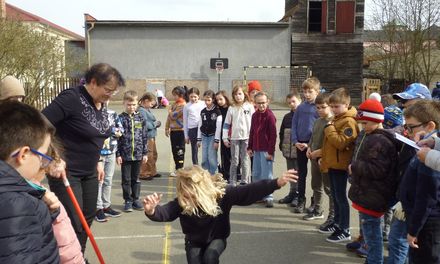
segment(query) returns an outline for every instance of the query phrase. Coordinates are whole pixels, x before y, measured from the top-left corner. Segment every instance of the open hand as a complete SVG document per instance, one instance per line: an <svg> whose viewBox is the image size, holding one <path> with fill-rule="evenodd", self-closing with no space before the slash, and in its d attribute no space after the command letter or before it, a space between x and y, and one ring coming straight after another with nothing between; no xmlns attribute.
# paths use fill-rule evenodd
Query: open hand
<svg viewBox="0 0 440 264"><path fill-rule="evenodd" d="M285 185L289 182L297 182L298 178L297 171L293 169L292 169L283 173L283 175L277 179L277 183L279 187L283 187Z"/></svg>
<svg viewBox="0 0 440 264"><path fill-rule="evenodd" d="M162 195L155 192L155 193L146 196L143 200L144 206L144 210L147 215L153 215L155 210L155 208L160 202Z"/></svg>

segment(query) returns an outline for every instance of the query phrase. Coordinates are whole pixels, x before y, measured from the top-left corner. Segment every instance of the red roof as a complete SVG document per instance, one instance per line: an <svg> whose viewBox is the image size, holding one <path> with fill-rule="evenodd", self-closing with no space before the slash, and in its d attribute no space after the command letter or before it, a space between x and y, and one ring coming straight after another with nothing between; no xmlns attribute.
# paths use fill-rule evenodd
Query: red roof
<svg viewBox="0 0 440 264"><path fill-rule="evenodd" d="M78 40L85 41L84 37L81 36L73 32L53 23L45 19L16 7L7 3L6 4L6 17L10 19L28 22L35 22L46 25L73 38L73 39Z"/></svg>

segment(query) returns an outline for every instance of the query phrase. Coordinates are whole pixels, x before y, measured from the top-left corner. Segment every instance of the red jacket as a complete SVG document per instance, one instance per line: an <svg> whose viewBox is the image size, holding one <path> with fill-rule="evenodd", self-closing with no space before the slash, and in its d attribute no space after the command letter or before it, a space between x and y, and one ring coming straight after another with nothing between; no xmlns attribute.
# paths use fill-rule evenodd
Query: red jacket
<svg viewBox="0 0 440 264"><path fill-rule="evenodd" d="M257 110L252 116L248 147L249 150L256 151L266 151L270 155L274 156L277 135L276 130L276 119L273 113L270 109L266 109L265 113Z"/></svg>

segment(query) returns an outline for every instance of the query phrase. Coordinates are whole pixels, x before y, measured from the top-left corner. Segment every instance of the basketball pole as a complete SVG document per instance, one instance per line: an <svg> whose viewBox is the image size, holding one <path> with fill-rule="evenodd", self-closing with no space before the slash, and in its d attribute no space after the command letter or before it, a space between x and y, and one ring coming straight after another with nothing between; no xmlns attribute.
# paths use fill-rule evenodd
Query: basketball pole
<svg viewBox="0 0 440 264"><path fill-rule="evenodd" d="M218 79L218 83L217 92L221 91L220 90L220 77L221 79L220 75L220 71L217 71ZM220 53L219 51L218 54L218 58L221 58Z"/></svg>

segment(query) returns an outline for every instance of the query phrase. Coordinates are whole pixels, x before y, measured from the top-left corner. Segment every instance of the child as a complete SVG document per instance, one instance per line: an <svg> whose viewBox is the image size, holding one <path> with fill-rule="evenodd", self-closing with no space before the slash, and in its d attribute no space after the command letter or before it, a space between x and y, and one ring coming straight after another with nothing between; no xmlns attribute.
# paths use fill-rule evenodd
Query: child
<svg viewBox="0 0 440 264"><path fill-rule="evenodd" d="M222 139L221 141L221 147L220 151L221 155L221 160L219 168L219 172L223 175L223 177L228 183L229 181L229 176L231 156L231 152L229 147L228 146L227 148ZM224 122L225 122L227 113L229 108L230 102L228 97L226 91L222 90L218 92L217 91L215 101L217 105L220 110L222 117L222 121L221 128L223 128ZM223 129L221 129L221 138L223 138Z"/></svg>
<svg viewBox="0 0 440 264"><path fill-rule="evenodd" d="M159 205L162 196L156 193L146 196L144 200L144 208L146 216L153 221L164 222L169 222L179 218L182 226L182 231L185 235L185 249L188 263L219 263L220 256L226 247L226 240L230 234L231 227L229 217L231 209L233 205L247 206L264 197L283 186L290 181L295 181L297 177L294 170L285 172L282 177L274 180L264 180L244 186L236 186L238 187L227 186L221 175L217 174L212 176L206 171L197 166L191 168L178 170L178 174L176 186L177 198L164 205Z"/></svg>
<svg viewBox="0 0 440 264"><path fill-rule="evenodd" d="M118 146L116 154L117 158L117 164L121 166L121 173L124 204L124 212L130 212L134 209L138 210L142 210L143 207L139 199L141 184L139 177L141 163L147 163L147 148L145 144L147 141L146 123L141 114L136 111L138 100L136 91L128 91L124 93L123 102L125 110L119 117L124 130L122 135L118 141Z"/></svg>
<svg viewBox="0 0 440 264"><path fill-rule="evenodd" d="M282 123L279 132L280 141L279 148L286 160L287 168L288 170L293 169L297 170L297 154L295 145L291 142L291 128L293 116L296 110L297 106L301 103L301 99L299 95L291 93L286 96L286 100L291 110L283 118ZM296 207L298 204L298 196L297 183L291 182L290 185L290 189L288 195L278 201L281 204L290 204L292 207Z"/></svg>
<svg viewBox="0 0 440 264"><path fill-rule="evenodd" d="M407 240L410 246L409 257L409 263L438 263L440 259L440 244L438 243L440 236L440 223L438 219L440 218L440 172L430 169L418 160L417 156L413 156L399 186L399 199L401 202L406 216L407 228ZM440 118L440 103L433 101L421 100L404 110L405 126L411 137L418 133L422 132L435 135L439 128Z"/></svg>
<svg viewBox="0 0 440 264"><path fill-rule="evenodd" d="M320 227L319 232L326 234L331 234L327 239L328 242L340 242L349 241L351 237L349 229L349 206L346 192L348 175L348 166L352 156L354 146L354 142L359 132L359 128L355 119L356 113L356 109L350 105L350 96L348 92L345 88L339 88L332 92L329 99L330 106L335 118L324 127L324 141L322 150L321 169L328 172L335 211L334 224L329 225L324 227Z"/></svg>
<svg viewBox="0 0 440 264"><path fill-rule="evenodd" d="M44 201L47 190L33 183L36 178L40 179L53 159L47 155L52 138L54 134L54 129L38 111L30 106L14 101L0 103L0 146L0 204L1 208L0 223L2 230L0 237L0 243L3 245L0 250L0 263L60 263L60 258L57 244L52 228L52 222L59 213L56 207L52 207L50 212Z"/></svg>
<svg viewBox="0 0 440 264"><path fill-rule="evenodd" d="M237 167L240 160L242 176L241 184L246 184L250 182L250 171L249 158L247 153L247 149L251 122L251 118L255 110L252 104L249 103L248 95L244 93L242 86L235 86L233 89L232 94L234 105L229 108L224 122L222 139L226 147L230 147L231 149L230 184L236 184L237 178Z"/></svg>
<svg viewBox="0 0 440 264"><path fill-rule="evenodd" d="M199 101L199 97L200 93L197 88L193 87L193 88L189 89L188 93L189 97L189 103L184 106L183 111L183 123L184 127L185 143L187 144L191 143L192 162L194 166L198 164L198 157L197 136L198 128L200 117L201 110L207 107L203 101Z"/></svg>
<svg viewBox="0 0 440 264"><path fill-rule="evenodd" d="M0 101L5 100L16 100L20 102L22 102L25 96L25 91L23 86L20 82L19 80L12 76L7 76L1 80L0 83Z"/></svg>
<svg viewBox="0 0 440 264"><path fill-rule="evenodd" d="M256 80L255 80L248 82L248 92L250 104L251 103L255 106L256 110L258 106L255 103L255 96L257 93L262 91L262 88L260 82Z"/></svg>
<svg viewBox="0 0 440 264"><path fill-rule="evenodd" d="M175 170L183 168L184 163L185 145L185 141L183 125L183 109L186 103L187 90L186 86L177 86L172 90L172 94L174 98L175 102L168 111L168 115L165 127L165 135L170 138L173 157L175 164ZM175 172L171 172L170 177L176 177Z"/></svg>
<svg viewBox="0 0 440 264"><path fill-rule="evenodd" d="M398 160L398 148L394 141L394 134L386 130L383 130L381 125L384 120L384 110L382 104L378 101L374 99L368 99L359 106L357 117L358 123L362 125L363 130L357 139L353 156L349 169L351 176L351 186L349 190L349 197L352 201L352 207L359 211L359 215L363 237L367 245L367 263L383 263L383 237L381 223L381 219L389 209L394 199L397 188L397 178L395 174L397 170Z"/></svg>
<svg viewBox="0 0 440 264"><path fill-rule="evenodd" d="M329 96L328 92L323 94L319 94L315 100L315 105L320 118L315 121L313 128L312 136L309 143L308 142L307 156L311 161L311 175L312 177L311 182L313 193L314 202L312 211L303 217L304 220L308 220L323 219L323 213L322 204L323 196L323 190L329 198L329 212L327 220L322 226L325 226L334 222L334 207L331 194L329 178L327 172L323 172L321 173L318 161L322 156L322 149L324 133L324 128L327 123L330 122L333 116L329 106Z"/></svg>
<svg viewBox="0 0 440 264"><path fill-rule="evenodd" d="M101 159L103 163L105 175L103 181L99 183L98 189L97 204L97 210L95 218L96 222L105 222L108 220L107 217L119 217L121 213L111 208L111 193L112 181L115 169L116 156L117 144L118 138L122 135L123 131L122 123L121 123L117 114L114 110L107 109L108 114L108 118L112 131L112 135L104 141L104 145L101 151Z"/></svg>
<svg viewBox="0 0 440 264"><path fill-rule="evenodd" d="M259 92L253 97L258 109L252 116L251 126L249 138L248 151L249 156L253 156L254 158L252 171L253 181L257 181L265 179L273 179L273 166L276 138L276 119L272 111L268 108L269 100L267 94L263 92ZM264 199L268 208L273 207L273 195L269 195Z"/></svg>
<svg viewBox="0 0 440 264"><path fill-rule="evenodd" d="M307 145L310 140L312 133L313 125L318 116L318 114L316 110L314 101L320 90L320 83L318 79L314 77L312 77L305 80L302 85L303 94L305 99L298 107L292 120L291 138L297 149L297 159L299 176L298 187L298 205L293 212L298 213L304 213L305 209L306 199L305 193L306 187L306 180L308 169L307 167L308 161L306 154L308 145Z"/></svg>
<svg viewBox="0 0 440 264"><path fill-rule="evenodd" d="M198 144L200 147L200 141L202 146L202 168L208 170L214 176L218 166L218 162L217 155L220 139L222 127L222 115L220 109L216 106L215 101L215 93L211 90L206 90L203 95L206 106L201 112L201 118L199 119L198 132L197 139L199 143Z"/></svg>
<svg viewBox="0 0 440 264"><path fill-rule="evenodd" d="M143 117L146 122L147 136L147 140L148 158L147 163L142 165L140 173L140 179L150 180L154 177L161 177L161 175L157 173L156 163L157 161L157 152L156 143L155 139L157 134L157 128L160 127L161 123L160 121L156 120L156 118L150 109L154 106L155 100L155 96L151 93L145 93L139 101L139 112Z"/></svg>
<svg viewBox="0 0 440 264"><path fill-rule="evenodd" d="M156 89L155 91L155 95L157 99L155 102L156 104L155 108L161 108L163 106L162 103L162 99L164 98L164 94L162 90L160 89Z"/></svg>

